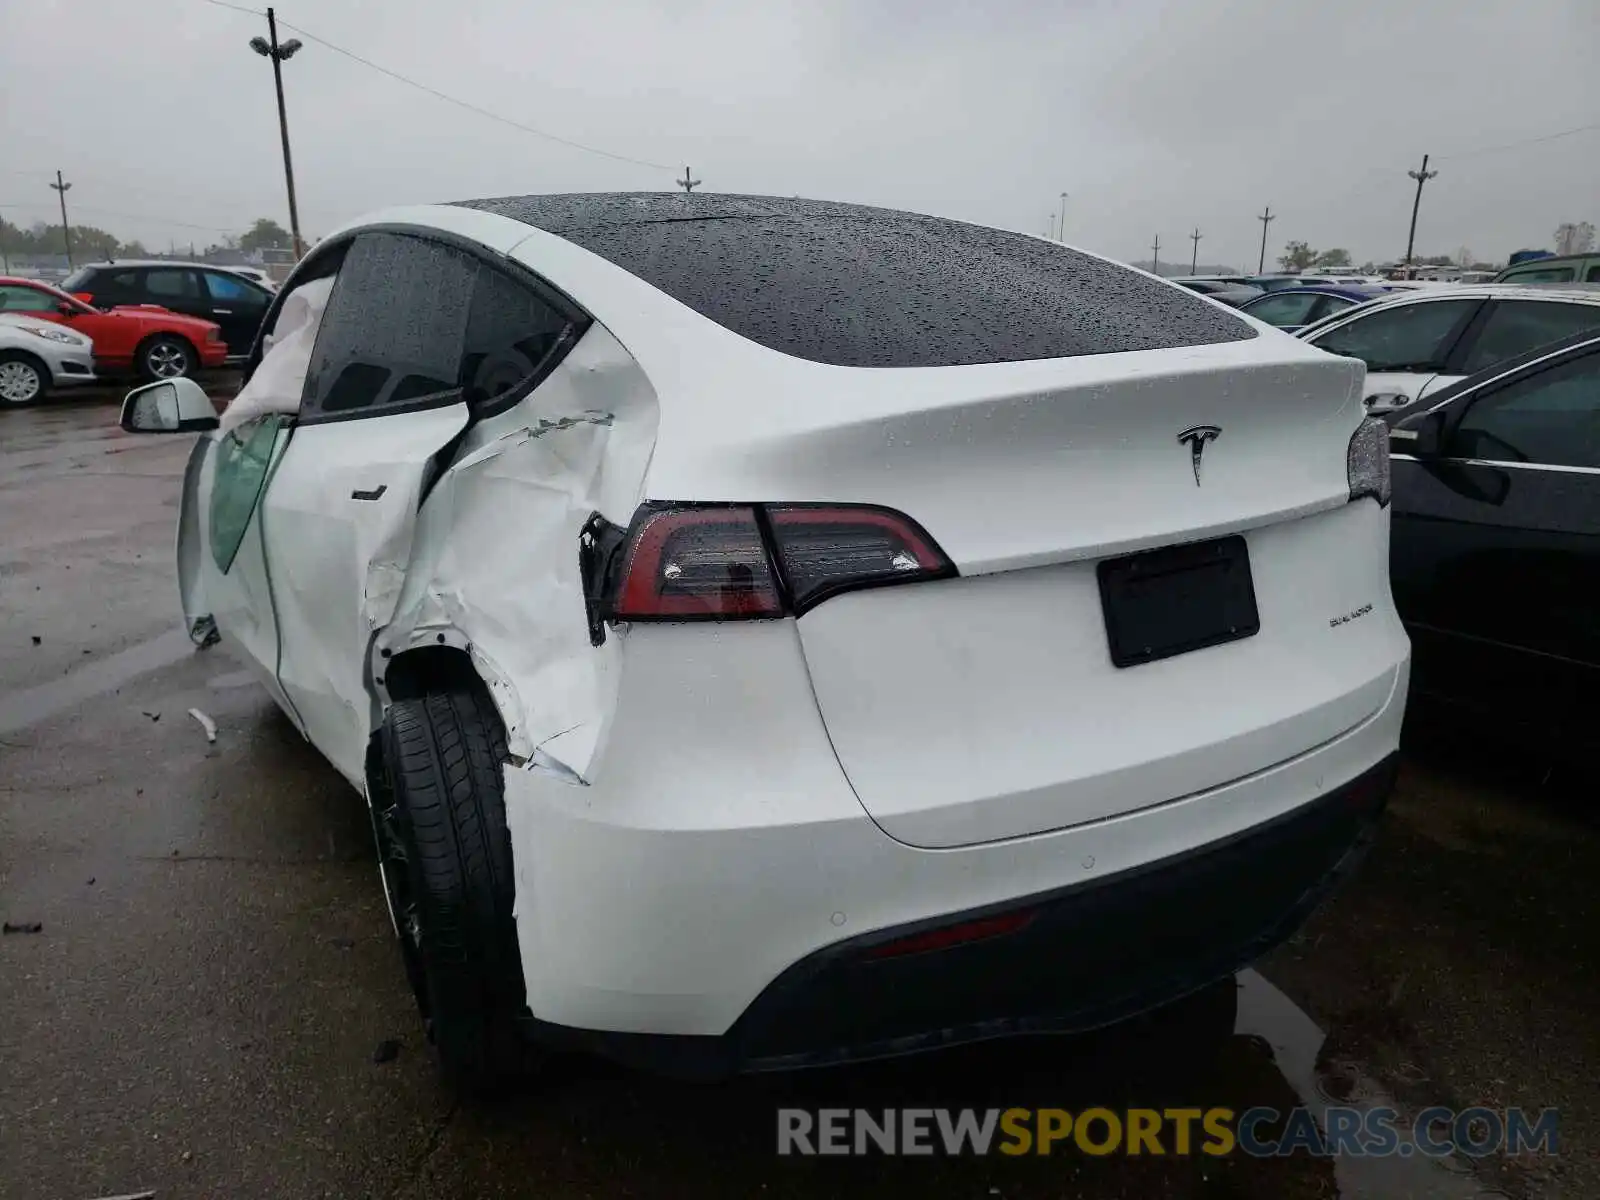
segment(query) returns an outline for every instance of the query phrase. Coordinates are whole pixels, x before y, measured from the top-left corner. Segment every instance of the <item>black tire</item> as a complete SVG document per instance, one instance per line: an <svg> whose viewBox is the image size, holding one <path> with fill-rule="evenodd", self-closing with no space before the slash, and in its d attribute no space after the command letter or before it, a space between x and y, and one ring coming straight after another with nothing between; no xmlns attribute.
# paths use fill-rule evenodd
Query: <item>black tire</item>
<svg viewBox="0 0 1600 1200"><path fill-rule="evenodd" d="M20 406L38 402L44 399L50 390L51 378L49 370L40 359L21 351L0 352L0 382L8 383L4 391L0 391L0 406ZM13 399L7 392L13 391L13 386L20 386L23 378L31 370L35 380L35 388L28 396ZM11 370L5 371L8 366Z"/></svg>
<svg viewBox="0 0 1600 1200"><path fill-rule="evenodd" d="M503 728L491 701L479 692L451 691L393 703L380 734L382 784L373 801L384 874L410 980L446 1078L459 1090L476 1095L499 1091L531 1067L533 1055L518 1027L526 1006L521 960L513 917L514 883L501 771L506 752Z"/></svg>
<svg viewBox="0 0 1600 1200"><path fill-rule="evenodd" d="M193 345L181 336L169 334L156 334L140 344L136 354L136 370L143 381L189 377L194 376L198 362L198 355Z"/></svg>

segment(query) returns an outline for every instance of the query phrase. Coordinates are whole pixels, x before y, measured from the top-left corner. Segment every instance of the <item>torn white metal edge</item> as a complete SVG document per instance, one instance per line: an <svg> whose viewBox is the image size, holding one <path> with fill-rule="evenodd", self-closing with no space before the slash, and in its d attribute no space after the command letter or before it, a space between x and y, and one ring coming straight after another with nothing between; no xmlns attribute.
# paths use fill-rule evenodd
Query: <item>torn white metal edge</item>
<svg viewBox="0 0 1600 1200"><path fill-rule="evenodd" d="M200 724L206 736L207 742L216 742L217 728L214 720L205 713L197 708L188 708L188 714Z"/></svg>
<svg viewBox="0 0 1600 1200"><path fill-rule="evenodd" d="M397 654L439 641L466 646L500 713L512 762L581 785L601 751L616 703L621 637L613 629L599 648L590 643L578 554L581 529L594 512L625 526L636 508L655 443L659 412L656 395L639 366L608 330L596 322L548 378L520 404L471 428L421 508L392 618L375 638L374 655Z"/></svg>

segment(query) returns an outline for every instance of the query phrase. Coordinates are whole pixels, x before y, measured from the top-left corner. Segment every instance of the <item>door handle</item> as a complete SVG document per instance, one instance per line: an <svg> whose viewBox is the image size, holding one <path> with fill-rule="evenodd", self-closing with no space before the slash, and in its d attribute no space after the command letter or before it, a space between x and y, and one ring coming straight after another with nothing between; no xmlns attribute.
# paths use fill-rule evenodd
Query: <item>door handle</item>
<svg viewBox="0 0 1600 1200"><path fill-rule="evenodd" d="M233 315L233 309L213 308L213 315Z"/></svg>
<svg viewBox="0 0 1600 1200"><path fill-rule="evenodd" d="M358 490L352 490L351 499L362 501L375 501L381 498L387 489L387 485L379 485L376 489L368 491Z"/></svg>

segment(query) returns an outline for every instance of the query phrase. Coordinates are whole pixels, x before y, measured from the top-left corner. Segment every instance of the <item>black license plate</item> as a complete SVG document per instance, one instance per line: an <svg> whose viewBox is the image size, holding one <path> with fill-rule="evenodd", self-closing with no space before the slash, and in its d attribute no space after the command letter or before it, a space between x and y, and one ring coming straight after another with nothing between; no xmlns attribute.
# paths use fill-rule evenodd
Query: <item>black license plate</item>
<svg viewBox="0 0 1600 1200"><path fill-rule="evenodd" d="M1165 548L1099 563L1098 576L1111 659L1120 669L1251 636L1260 628L1247 547L1244 537L1232 536L1201 543Z"/></svg>

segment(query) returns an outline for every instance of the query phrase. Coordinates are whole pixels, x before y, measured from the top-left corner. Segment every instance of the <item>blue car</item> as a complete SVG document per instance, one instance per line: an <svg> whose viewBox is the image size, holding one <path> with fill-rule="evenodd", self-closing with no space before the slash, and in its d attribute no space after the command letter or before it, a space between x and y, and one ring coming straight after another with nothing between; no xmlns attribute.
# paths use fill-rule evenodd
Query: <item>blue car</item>
<svg viewBox="0 0 1600 1200"><path fill-rule="evenodd" d="M1391 295L1390 291L1375 285L1345 285L1330 284L1289 288L1272 291L1239 306L1241 311L1291 333L1359 304Z"/></svg>

